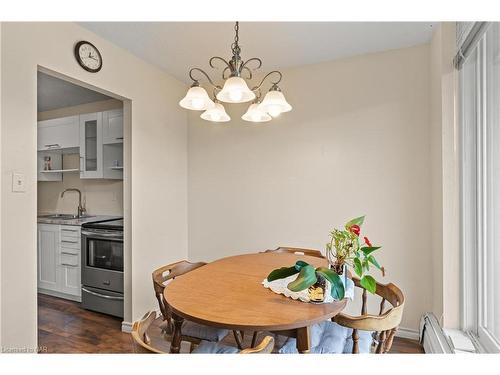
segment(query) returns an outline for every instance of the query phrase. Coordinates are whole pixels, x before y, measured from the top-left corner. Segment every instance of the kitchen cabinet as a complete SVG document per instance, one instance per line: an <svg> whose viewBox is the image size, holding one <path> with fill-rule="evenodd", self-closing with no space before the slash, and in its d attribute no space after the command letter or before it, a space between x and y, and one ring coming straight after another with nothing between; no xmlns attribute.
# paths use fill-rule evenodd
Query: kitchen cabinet
<svg viewBox="0 0 500 375"><path fill-rule="evenodd" d="M38 224L38 288L39 292L73 300L81 301L81 230L79 226L74 226L51 224Z"/></svg>
<svg viewBox="0 0 500 375"><path fill-rule="evenodd" d="M55 150L79 147L80 143L79 136L79 116L71 116L62 118L47 120L38 122L37 127L38 132L37 139L37 151Z"/></svg>
<svg viewBox="0 0 500 375"><path fill-rule="evenodd" d="M123 109L117 109L103 112L103 144L110 144L123 143Z"/></svg>
<svg viewBox="0 0 500 375"><path fill-rule="evenodd" d="M38 122L38 143L37 176L38 181L62 181L64 173L80 173L80 179L123 179L123 109L112 110ZM63 158L65 154L80 154L79 166L74 166L70 169L63 169ZM50 158L51 170L45 170L46 158Z"/></svg>
<svg viewBox="0 0 500 375"><path fill-rule="evenodd" d="M103 150L102 127L102 112L94 113L81 115L79 120L80 124L80 178L103 178Z"/></svg>
<svg viewBox="0 0 500 375"><path fill-rule="evenodd" d="M57 264L58 248L60 240L60 229L58 225L40 224L39 223L37 233L38 270L38 288L50 290L57 290Z"/></svg>

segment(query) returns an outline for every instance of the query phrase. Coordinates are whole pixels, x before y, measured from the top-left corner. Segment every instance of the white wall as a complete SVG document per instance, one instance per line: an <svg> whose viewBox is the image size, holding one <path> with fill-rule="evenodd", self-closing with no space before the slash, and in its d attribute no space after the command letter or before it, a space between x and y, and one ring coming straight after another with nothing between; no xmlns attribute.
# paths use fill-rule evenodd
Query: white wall
<svg viewBox="0 0 500 375"><path fill-rule="evenodd" d="M433 310L441 321L446 328L460 328L460 256L459 167L459 138L458 123L456 113L456 97L457 75L452 63L455 52L455 23L444 22L436 29L431 42L431 94L430 99L431 105L432 163L433 229L433 277L434 293Z"/></svg>
<svg viewBox="0 0 500 375"><path fill-rule="evenodd" d="M1 268L0 272L2 304L1 319L2 345L8 347L35 347L37 342L36 273L36 185L36 78L38 65L101 89L107 94L114 93L121 99L131 99L131 108L125 104L125 122L130 117L132 122L130 146L130 168L126 175L127 180L133 171L131 186L125 185L125 214L132 213L126 228L132 228L125 244L133 250L127 271L133 276L131 282L126 284L126 293L131 293L131 311L127 311L126 320L137 318L146 310L156 305L151 288L150 272L155 266L187 256L187 147L186 114L176 105L186 87L163 72L73 23L5 23L1 26L2 72L1 156ZM73 45L80 40L89 40L100 49L104 61L102 71L94 75L79 68L73 56ZM14 170L26 174L27 189L26 193L13 193L10 189L11 174Z"/></svg>
<svg viewBox="0 0 500 375"><path fill-rule="evenodd" d="M202 120L192 113L189 118L189 253L192 260L210 260L238 253L252 252L284 245L300 246L323 249L332 228L342 226L347 219L363 214L368 215L364 229L374 243L384 245L378 256L387 269L386 281L392 281L401 287L408 298L402 326L417 330L420 315L432 308L431 199L431 174L429 110L429 45L409 48L367 55L285 70L282 87L294 110L267 124L250 124L239 119L247 106L226 105L232 120L226 124L213 124Z"/></svg>

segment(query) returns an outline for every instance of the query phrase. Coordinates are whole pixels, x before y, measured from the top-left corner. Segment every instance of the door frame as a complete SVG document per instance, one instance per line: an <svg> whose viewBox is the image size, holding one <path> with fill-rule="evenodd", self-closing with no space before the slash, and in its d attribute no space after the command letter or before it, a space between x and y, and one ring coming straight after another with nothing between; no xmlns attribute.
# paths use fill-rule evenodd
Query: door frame
<svg viewBox="0 0 500 375"><path fill-rule="evenodd" d="M129 324L132 320L132 282L131 278L132 274L132 206L132 170L131 166L132 158L132 100L128 98L58 72L42 66L38 65L36 70L43 73L70 83L101 93L123 102L123 147L124 157L123 182L123 206L124 228L124 316L121 329L127 331ZM37 206L35 206L34 215L37 216ZM38 201L38 193L36 198Z"/></svg>

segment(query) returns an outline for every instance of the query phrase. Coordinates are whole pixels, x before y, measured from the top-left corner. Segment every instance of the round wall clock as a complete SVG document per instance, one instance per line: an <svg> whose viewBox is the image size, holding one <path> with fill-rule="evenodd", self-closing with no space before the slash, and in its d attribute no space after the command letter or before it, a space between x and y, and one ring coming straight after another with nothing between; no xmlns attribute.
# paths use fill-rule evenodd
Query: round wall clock
<svg viewBox="0 0 500 375"><path fill-rule="evenodd" d="M94 45L89 42L85 41L79 41L75 46L74 51L75 57L80 66L84 69L89 72L95 73L101 70L102 66L102 58L100 53L98 49Z"/></svg>

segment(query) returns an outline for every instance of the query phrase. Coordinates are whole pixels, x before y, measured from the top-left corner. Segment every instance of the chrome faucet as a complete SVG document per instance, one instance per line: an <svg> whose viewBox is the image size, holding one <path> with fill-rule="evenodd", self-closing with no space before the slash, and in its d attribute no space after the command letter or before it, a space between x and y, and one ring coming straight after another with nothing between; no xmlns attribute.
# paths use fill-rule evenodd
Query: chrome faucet
<svg viewBox="0 0 500 375"><path fill-rule="evenodd" d="M69 191L73 191L78 192L79 196L79 202L77 210L77 215L79 218L86 215L86 210L82 205L82 194L80 190L75 188L67 188L69 189L65 189L61 194L61 198L63 198L65 193Z"/></svg>

